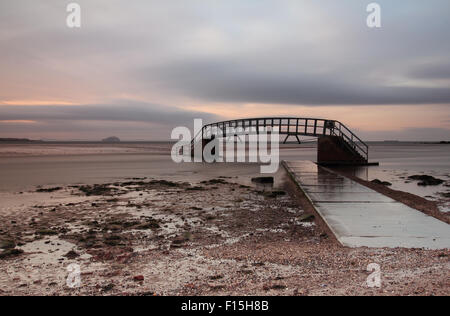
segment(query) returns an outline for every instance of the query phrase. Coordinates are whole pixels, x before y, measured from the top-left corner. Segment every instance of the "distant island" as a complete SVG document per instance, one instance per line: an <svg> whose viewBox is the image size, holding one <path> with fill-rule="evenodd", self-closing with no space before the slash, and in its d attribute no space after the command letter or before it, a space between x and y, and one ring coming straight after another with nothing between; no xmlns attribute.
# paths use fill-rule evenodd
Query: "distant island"
<svg viewBox="0 0 450 316"><path fill-rule="evenodd" d="M102 140L102 142L107 143L118 143L122 141L117 137L113 136L106 138Z"/></svg>

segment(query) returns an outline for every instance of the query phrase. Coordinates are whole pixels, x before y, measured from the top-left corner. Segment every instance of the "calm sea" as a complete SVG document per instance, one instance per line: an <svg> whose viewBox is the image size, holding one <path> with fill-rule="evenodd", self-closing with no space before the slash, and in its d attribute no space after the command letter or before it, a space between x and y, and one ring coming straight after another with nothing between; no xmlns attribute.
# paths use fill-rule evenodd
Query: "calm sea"
<svg viewBox="0 0 450 316"><path fill-rule="evenodd" d="M13 192L31 190L37 186L77 184L91 184L118 180L126 178L148 177L187 181L196 181L221 176L235 177L241 183L250 183L250 178L259 174L259 164L220 163L216 164L194 163L175 164L170 157L171 143L147 143L138 145L119 144L117 151L103 152L104 144L75 145L75 150L64 151L69 145L73 150L73 145L63 144L53 144L53 151L47 152L47 145L21 145L15 154L4 155L0 157L0 192ZM403 143L371 143L370 148L370 160L380 162L380 166L356 168L351 169L356 175L366 180L378 179L391 182L392 188L409 192L432 199L442 199L441 193L450 191L449 186L419 187L416 182L409 182L406 177L417 174L427 174L450 182L450 145ZM284 145L281 149L281 159L294 160L316 160L316 149L314 144L304 144L300 146L292 145ZM35 151L33 156L26 152L27 146L42 147L42 151ZM133 148L139 147L139 150L123 150L128 147Z"/></svg>

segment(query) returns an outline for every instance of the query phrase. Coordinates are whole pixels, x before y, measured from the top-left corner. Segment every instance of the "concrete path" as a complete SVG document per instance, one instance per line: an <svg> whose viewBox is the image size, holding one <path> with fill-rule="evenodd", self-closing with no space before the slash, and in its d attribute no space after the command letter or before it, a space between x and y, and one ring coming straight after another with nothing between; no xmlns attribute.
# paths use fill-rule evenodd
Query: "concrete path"
<svg viewBox="0 0 450 316"><path fill-rule="evenodd" d="M345 177L328 171L309 161L284 161L283 165L293 179L311 201L317 211L327 224L342 245L349 247L359 247L363 246L380 248L385 247L394 248L398 247L409 248L443 249L450 248L450 225L405 205Z"/></svg>

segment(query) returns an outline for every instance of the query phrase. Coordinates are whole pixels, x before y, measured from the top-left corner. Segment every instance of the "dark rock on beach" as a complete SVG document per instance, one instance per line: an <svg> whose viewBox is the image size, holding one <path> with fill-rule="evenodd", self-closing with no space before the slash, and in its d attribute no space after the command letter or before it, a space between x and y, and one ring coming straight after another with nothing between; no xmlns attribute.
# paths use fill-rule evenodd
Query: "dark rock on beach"
<svg viewBox="0 0 450 316"><path fill-rule="evenodd" d="M10 240L0 240L0 249L12 249L16 247L16 243L14 241Z"/></svg>
<svg viewBox="0 0 450 316"><path fill-rule="evenodd" d="M46 192L44 193L49 193L61 190L63 189L60 187L54 187L52 188L40 188L35 191L38 192L42 193Z"/></svg>
<svg viewBox="0 0 450 316"><path fill-rule="evenodd" d="M392 183L386 181L382 181L378 179L375 179L371 181L373 183L386 186L392 186Z"/></svg>
<svg viewBox="0 0 450 316"><path fill-rule="evenodd" d="M66 255L63 256L69 259L75 259L79 257L80 257L80 255L74 251L73 250L69 251Z"/></svg>
<svg viewBox="0 0 450 316"><path fill-rule="evenodd" d="M418 185L421 186L434 186L439 185L444 183L445 181L441 179L435 178L433 176L425 175L412 175L414 176L409 176L408 179L412 180L419 181Z"/></svg>
<svg viewBox="0 0 450 316"><path fill-rule="evenodd" d="M279 196L285 196L286 194L286 192L284 191L273 191L271 192L266 192L265 195L266 196L270 198L275 198Z"/></svg>
<svg viewBox="0 0 450 316"><path fill-rule="evenodd" d="M0 253L0 259L5 259L18 256L19 255L23 253L23 250L17 249L13 248L15 249L8 249L1 252Z"/></svg>
<svg viewBox="0 0 450 316"><path fill-rule="evenodd" d="M257 178L253 178L250 180L254 183L261 184L273 184L274 182L274 178L272 177L255 177Z"/></svg>

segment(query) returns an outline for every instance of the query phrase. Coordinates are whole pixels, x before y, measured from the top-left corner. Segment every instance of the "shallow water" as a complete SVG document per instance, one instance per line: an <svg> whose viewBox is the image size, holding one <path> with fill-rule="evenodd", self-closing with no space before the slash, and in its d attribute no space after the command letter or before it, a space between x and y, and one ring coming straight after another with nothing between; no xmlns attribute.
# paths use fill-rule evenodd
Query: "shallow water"
<svg viewBox="0 0 450 316"><path fill-rule="evenodd" d="M202 163L191 163L175 164L170 157L171 144L150 144L137 145L118 144L119 149L105 151L104 145L89 144L89 155L82 144L75 148L66 144L52 145L52 152L46 153L47 145L28 145L33 147L28 148L24 145L18 145L20 154L11 157L11 145L8 145L9 155L0 157L0 192L14 192L32 190L37 186L53 186L73 184L89 184L112 181L127 178L149 177L192 182L200 181L222 176L234 178L236 182L250 185L252 177L259 175L259 164L227 163L208 164ZM380 166L353 168L354 174L366 180L378 179L391 182L393 189L405 191L432 199L444 199L439 193L450 192L450 188L444 185L429 187L418 186L416 182L405 183L407 177L416 174L427 174L443 179L450 185L450 145L398 143L393 144L373 143L370 147L370 160L380 162ZM290 145L282 145L280 152L281 159L292 160L316 160L316 149L314 144L303 144L302 146ZM65 155L53 155L57 146L62 147L56 152L65 152ZM96 145L101 153L95 154ZM444 202L450 203L448 197ZM33 156L24 153L31 152ZM447 209L444 205L443 210Z"/></svg>
<svg viewBox="0 0 450 316"><path fill-rule="evenodd" d="M380 161L380 166L376 166L349 168L356 176L369 181L376 179L393 183L390 188L411 193L432 200L440 200L440 207L442 211L446 212L450 211L450 199L442 197L441 193L450 192L450 151L450 145L444 145L418 144L416 145L405 144L403 145L391 145L387 146L379 145L374 145L370 147L371 161ZM419 186L417 181L412 181L406 178L413 175L429 175L446 181L446 183L436 186Z"/></svg>

